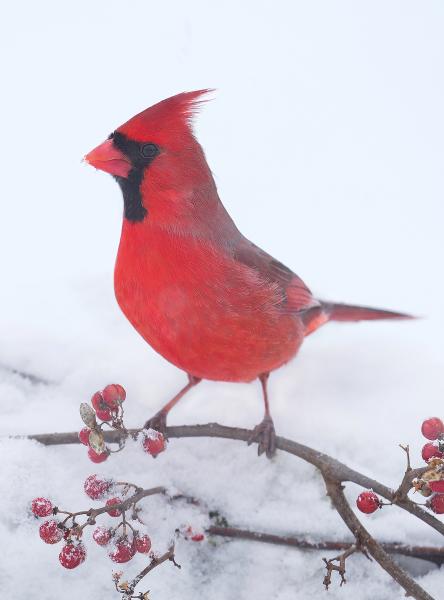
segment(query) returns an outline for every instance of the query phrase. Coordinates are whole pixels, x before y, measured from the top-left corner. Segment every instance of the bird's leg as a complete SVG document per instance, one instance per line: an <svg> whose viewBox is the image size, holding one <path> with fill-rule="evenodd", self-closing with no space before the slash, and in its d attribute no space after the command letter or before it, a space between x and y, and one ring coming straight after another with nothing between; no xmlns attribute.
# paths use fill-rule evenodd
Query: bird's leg
<svg viewBox="0 0 444 600"><path fill-rule="evenodd" d="M147 429L151 428L161 432L166 437L167 416L169 412L190 389L199 383L201 379L188 374L189 383L183 388L159 411L150 419L145 423L144 428Z"/></svg>
<svg viewBox="0 0 444 600"><path fill-rule="evenodd" d="M276 437L274 425L270 412L268 399L267 382L270 373L266 373L259 376L262 388L264 401L265 412L264 417L261 423L255 427L248 441L249 445L255 442L258 442L258 455L265 453L268 458L272 458L276 450Z"/></svg>

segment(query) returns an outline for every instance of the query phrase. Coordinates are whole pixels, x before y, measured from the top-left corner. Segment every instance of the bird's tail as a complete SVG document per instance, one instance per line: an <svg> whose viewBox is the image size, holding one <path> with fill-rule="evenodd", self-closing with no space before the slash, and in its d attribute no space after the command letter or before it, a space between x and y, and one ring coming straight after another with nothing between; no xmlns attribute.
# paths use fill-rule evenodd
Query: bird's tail
<svg viewBox="0 0 444 600"><path fill-rule="evenodd" d="M333 303L323 302L322 305L324 310L328 317L328 320L337 321L350 321L373 320L396 319L413 319L414 317L408 314L381 309L371 308L372 307L350 305L338 303Z"/></svg>
<svg viewBox="0 0 444 600"><path fill-rule="evenodd" d="M408 314L363 306L350 305L338 303L325 302L321 302L320 306L311 308L305 312L302 318L305 326L305 334L306 336L313 332L328 321L338 321L353 322L365 320L405 319L413 319L414 317Z"/></svg>

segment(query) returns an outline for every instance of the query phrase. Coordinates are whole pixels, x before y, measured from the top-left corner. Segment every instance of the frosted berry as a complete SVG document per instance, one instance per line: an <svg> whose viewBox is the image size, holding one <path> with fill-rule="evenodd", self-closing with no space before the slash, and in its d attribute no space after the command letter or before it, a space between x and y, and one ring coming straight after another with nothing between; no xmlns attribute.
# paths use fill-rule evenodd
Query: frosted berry
<svg viewBox="0 0 444 600"><path fill-rule="evenodd" d="M107 409L101 409L96 411L96 415L99 420L104 421L110 421L112 418L111 412Z"/></svg>
<svg viewBox="0 0 444 600"><path fill-rule="evenodd" d="M125 400L126 396L126 391L121 385L117 384L111 384L106 386L102 392L103 401L109 409L113 410L117 410L120 404Z"/></svg>
<svg viewBox="0 0 444 600"><path fill-rule="evenodd" d="M107 421L111 420L112 416L108 406L104 401L103 397L101 392L96 392L93 396L91 400L91 404L96 412L96 415L98 419L103 421Z"/></svg>
<svg viewBox="0 0 444 600"><path fill-rule="evenodd" d="M197 542L203 541L205 536L201 533L200 533L193 535L191 538L192 541Z"/></svg>
<svg viewBox="0 0 444 600"><path fill-rule="evenodd" d="M431 510L437 514L443 514L444 512L444 494L435 494L428 503L429 507L431 508Z"/></svg>
<svg viewBox="0 0 444 600"><path fill-rule="evenodd" d="M117 504L120 504L124 501L121 499L116 497L110 499L106 501L106 506L110 506L110 507ZM121 515L121 511L118 509L112 509L107 511L110 516L114 517L118 517Z"/></svg>
<svg viewBox="0 0 444 600"><path fill-rule="evenodd" d="M142 535L144 536L139 536L135 538L135 548L137 552L145 554L149 553L149 552L151 548L151 540L148 535Z"/></svg>
<svg viewBox="0 0 444 600"><path fill-rule="evenodd" d="M155 457L160 453L165 450L165 440L163 434L153 429L148 429L145 433L144 438L142 443L144 451L151 455Z"/></svg>
<svg viewBox="0 0 444 600"><path fill-rule="evenodd" d="M434 440L438 438L441 433L444 433L444 425L442 421L438 417L434 417L426 420L422 423L421 430L423 436L430 440Z"/></svg>
<svg viewBox="0 0 444 600"><path fill-rule="evenodd" d="M429 481L428 484L429 487L433 492L444 493L444 480L436 480L434 481Z"/></svg>
<svg viewBox="0 0 444 600"><path fill-rule="evenodd" d="M95 392L91 399L91 403L95 411L100 410L105 407L103 402L103 398L101 392Z"/></svg>
<svg viewBox="0 0 444 600"><path fill-rule="evenodd" d="M127 562L132 559L135 553L135 548L133 543L126 538L120 538L117 542L113 547L109 553L111 560L117 563L123 563Z"/></svg>
<svg viewBox="0 0 444 600"><path fill-rule="evenodd" d="M112 530L102 526L98 526L94 531L92 536L94 540L98 545L103 546L107 545L110 541L112 537Z"/></svg>
<svg viewBox="0 0 444 600"><path fill-rule="evenodd" d="M37 517L45 517L50 515L53 511L53 506L50 500L40 497L34 499L31 504L31 509L33 514Z"/></svg>
<svg viewBox="0 0 444 600"><path fill-rule="evenodd" d="M95 452L92 448L88 448L88 457L91 461L95 463L99 463L103 462L108 459L109 455L109 453L105 451L105 452L99 454Z"/></svg>
<svg viewBox="0 0 444 600"><path fill-rule="evenodd" d="M63 532L58 526L58 522L54 520L48 520L41 525L39 529L39 533L40 537L45 543L52 544L58 543L63 537Z"/></svg>
<svg viewBox="0 0 444 600"><path fill-rule="evenodd" d="M80 441L83 445L88 446L89 444L89 435L91 431L91 429L87 427L85 427L79 432L78 436Z"/></svg>
<svg viewBox="0 0 444 600"><path fill-rule="evenodd" d="M374 512L381 507L381 502L378 497L374 492L370 491L365 491L360 494L357 499L356 503L358 508L361 512L369 514Z"/></svg>
<svg viewBox="0 0 444 600"><path fill-rule="evenodd" d="M78 567L82 563L83 563L86 557L86 552L84 546L80 543L76 545L73 543L67 543L62 549L59 555L59 560L62 566L68 569L72 569Z"/></svg>
<svg viewBox="0 0 444 600"><path fill-rule="evenodd" d="M424 445L422 449L422 457L424 461L428 462L428 460L434 457L442 458L443 454L439 449L438 447L433 444L434 443L429 442Z"/></svg>
<svg viewBox="0 0 444 600"><path fill-rule="evenodd" d="M98 500L103 498L110 490L112 488L113 484L112 480L107 480L99 478L96 474L88 476L84 483L84 490L87 496L94 500Z"/></svg>

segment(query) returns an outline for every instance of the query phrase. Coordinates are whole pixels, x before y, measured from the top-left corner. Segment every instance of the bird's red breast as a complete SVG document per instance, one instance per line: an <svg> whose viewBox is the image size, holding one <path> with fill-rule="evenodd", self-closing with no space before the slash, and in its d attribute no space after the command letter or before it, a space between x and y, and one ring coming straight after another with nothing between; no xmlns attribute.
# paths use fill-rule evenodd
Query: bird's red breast
<svg viewBox="0 0 444 600"><path fill-rule="evenodd" d="M190 236L176 235L154 225L134 225L124 222L115 271L115 292L119 305L131 323L153 348L178 367L200 378L228 381L248 381L285 363L296 353L304 335L302 321L284 307L282 288L275 284L265 281L257 271L237 261L210 241Z"/></svg>

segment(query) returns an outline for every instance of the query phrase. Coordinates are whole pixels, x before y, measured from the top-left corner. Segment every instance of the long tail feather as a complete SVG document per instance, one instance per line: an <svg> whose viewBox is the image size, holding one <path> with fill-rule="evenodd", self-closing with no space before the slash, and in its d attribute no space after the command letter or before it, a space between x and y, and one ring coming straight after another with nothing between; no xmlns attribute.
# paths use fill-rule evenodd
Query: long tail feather
<svg viewBox="0 0 444 600"><path fill-rule="evenodd" d="M411 315L387 310L379 309L363 306L358 306L336 303L323 302L322 305L328 316L328 320L339 321L351 321L372 320L395 319L414 319L415 317Z"/></svg>

